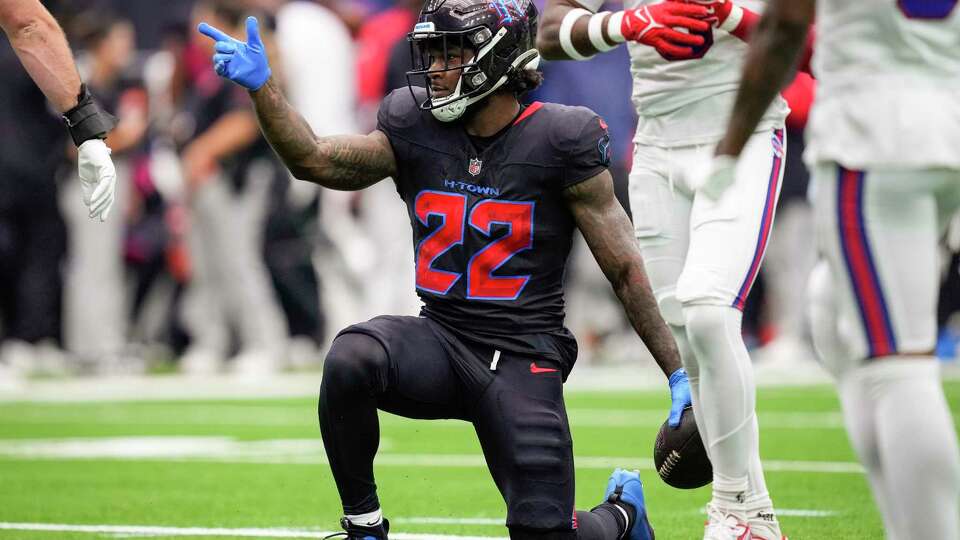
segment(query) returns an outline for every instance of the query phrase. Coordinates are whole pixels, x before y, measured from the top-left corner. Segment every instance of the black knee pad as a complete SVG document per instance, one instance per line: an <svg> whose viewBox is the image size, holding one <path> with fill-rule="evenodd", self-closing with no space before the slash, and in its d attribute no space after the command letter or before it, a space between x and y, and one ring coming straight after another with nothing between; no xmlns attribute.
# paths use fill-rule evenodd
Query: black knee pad
<svg viewBox="0 0 960 540"><path fill-rule="evenodd" d="M375 392L382 391L386 386L389 367L389 359L383 345L376 339L363 333L346 333L338 336L334 341L324 363L322 387L334 387L353 390L360 388Z"/></svg>
<svg viewBox="0 0 960 540"><path fill-rule="evenodd" d="M513 540L576 540L578 537L577 530L573 529L563 530L543 530L520 527L509 527L510 539Z"/></svg>

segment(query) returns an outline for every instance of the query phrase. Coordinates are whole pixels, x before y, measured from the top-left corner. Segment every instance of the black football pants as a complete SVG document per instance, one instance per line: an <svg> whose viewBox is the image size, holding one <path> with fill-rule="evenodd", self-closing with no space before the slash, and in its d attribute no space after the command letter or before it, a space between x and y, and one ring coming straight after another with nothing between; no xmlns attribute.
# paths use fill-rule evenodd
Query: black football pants
<svg viewBox="0 0 960 540"><path fill-rule="evenodd" d="M494 350L466 345L427 319L418 317L382 317L348 328L337 337L325 361L319 404L320 426L328 459L347 515L367 513L379 508L372 466L379 442L378 408L404 417L420 419L460 419L473 424L493 479L508 505L507 522L512 538L615 539L621 526L609 509L574 514L574 475L571 437L563 400L561 374L557 363L502 352L495 370L491 368Z"/></svg>

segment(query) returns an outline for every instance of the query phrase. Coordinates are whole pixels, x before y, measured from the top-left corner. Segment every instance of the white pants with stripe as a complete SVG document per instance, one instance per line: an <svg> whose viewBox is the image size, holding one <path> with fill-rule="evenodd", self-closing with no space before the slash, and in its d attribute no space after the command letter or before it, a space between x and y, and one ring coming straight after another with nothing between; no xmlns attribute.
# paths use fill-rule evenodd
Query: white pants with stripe
<svg viewBox="0 0 960 540"><path fill-rule="evenodd" d="M834 164L822 164L815 169L814 200L820 249L828 264L832 295L833 336L825 339L820 331L817 344L827 368L838 376L867 359L902 354L931 353L935 346L937 327L936 315L940 278L938 243L950 219L960 208L960 171L940 170L918 171L853 171Z"/></svg>
<svg viewBox="0 0 960 540"><path fill-rule="evenodd" d="M654 291L665 319L671 324L682 325L681 304L705 304L731 306L741 309L759 270L772 225L783 171L782 164L786 146L783 130L760 132L751 138L739 162L736 181L718 201L697 194L689 180L712 159L714 145L665 148L637 145L629 185L630 200L635 230Z"/></svg>
<svg viewBox="0 0 960 540"><path fill-rule="evenodd" d="M762 522L770 537L780 537L760 463L758 427L755 414L755 390L751 362L740 332L741 311L758 271L769 239L781 182L786 146L783 129L760 132L751 138L738 164L736 181L716 202L698 194L690 180L707 167L713 155L713 145L668 148L637 146L630 181L630 197L636 233L651 284L664 318L672 329L690 378L693 402L698 427L714 466L713 490L714 502L724 508L743 503L748 514Z"/></svg>
<svg viewBox="0 0 960 540"><path fill-rule="evenodd" d="M960 454L954 422L942 390L938 361L933 356L937 331L936 314L940 279L938 242L952 215L960 209L960 170L849 170L835 164L822 164L815 169L814 200L820 248L825 259L811 277L811 329L823 364L836 376L847 429L853 448L866 469L875 500L883 518L887 539L931 538L960 540Z"/></svg>

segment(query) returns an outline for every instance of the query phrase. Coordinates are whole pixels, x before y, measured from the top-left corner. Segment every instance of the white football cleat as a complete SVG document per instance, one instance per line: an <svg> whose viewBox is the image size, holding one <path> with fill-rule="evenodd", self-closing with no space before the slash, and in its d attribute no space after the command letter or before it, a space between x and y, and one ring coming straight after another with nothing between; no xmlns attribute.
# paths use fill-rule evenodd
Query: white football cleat
<svg viewBox="0 0 960 540"><path fill-rule="evenodd" d="M708 517L705 529L703 540L752 540L749 524L743 513L719 508L712 503L709 503L706 508Z"/></svg>
<svg viewBox="0 0 960 540"><path fill-rule="evenodd" d="M748 523L751 530L751 540L788 540L782 533L778 522L775 516L772 512L759 512L748 518Z"/></svg>

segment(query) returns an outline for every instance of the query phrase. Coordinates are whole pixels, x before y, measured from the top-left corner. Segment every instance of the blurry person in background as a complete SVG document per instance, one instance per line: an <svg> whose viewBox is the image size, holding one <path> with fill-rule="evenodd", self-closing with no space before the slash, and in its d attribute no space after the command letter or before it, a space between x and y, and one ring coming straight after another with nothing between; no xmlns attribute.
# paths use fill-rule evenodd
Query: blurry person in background
<svg viewBox="0 0 960 540"><path fill-rule="evenodd" d="M101 141L114 124L113 118L99 108L81 80L64 34L56 20L38 0L0 0L0 24L14 51L28 74L62 117L80 154L79 167L83 189L83 200L90 210L90 216L105 220L108 215L114 199L115 176L109 148Z"/></svg>
<svg viewBox="0 0 960 540"><path fill-rule="evenodd" d="M349 29L338 13L332 9L335 2L310 0L295 0L282 3L276 13L277 29L276 35L277 53L283 65L290 66L310 65L311 69L285 72L284 83L291 100L318 135L360 132L356 115L357 99L354 44ZM322 277L324 316L332 327L338 328L364 318L361 289L358 285L374 256L367 233L361 230L354 208L354 197L349 193L332 191L305 182L287 182L287 202L292 212L302 212L319 201L320 240L316 257L317 271ZM305 359L305 342L298 338L293 341L293 356ZM317 237L316 231L302 231L288 238L291 242L305 236ZM323 355L314 353L312 362L319 362ZM290 359L295 363L302 363L295 358Z"/></svg>
<svg viewBox="0 0 960 540"><path fill-rule="evenodd" d="M190 218L189 239L192 275L184 307L185 323L193 340L182 360L181 368L188 373L202 374L220 371L224 359L232 350L230 328L236 329L238 353L231 363L231 370L252 375L271 372L279 368L285 351L287 336L286 322L274 292L262 255L263 223L270 183L263 181L247 182L248 189L237 192L244 172L264 172L261 167L247 167L257 159L271 153L259 134L257 122L244 91L216 76L209 64L214 50L208 39L198 36L192 40L185 51L187 86L180 97L175 136L180 149ZM194 26L201 20L211 21L237 31L242 29L244 6L228 0L199 0L193 12Z"/></svg>
<svg viewBox="0 0 960 540"><path fill-rule="evenodd" d="M357 322L381 313L409 315L419 312L421 303L413 292L414 274L409 262L414 256L408 239L412 233L405 209L387 182L372 186L355 199L361 229L367 242L353 245L354 260L365 243L370 254L364 258L372 263L365 268L357 268L362 281L363 306L358 320L342 322ZM393 90L407 87L406 72L412 69L410 47L406 34L414 23L425 0L394 0L390 7L367 19L357 35L358 48L356 68L361 132L365 133L375 128L373 115L382 99Z"/></svg>
<svg viewBox="0 0 960 540"><path fill-rule="evenodd" d="M415 22L424 0L394 0L392 7L369 17L360 29L357 38L357 77L356 82L361 113L368 117L367 123L372 125L376 122L375 115L381 100L393 88L387 89L388 62L392 59L391 51L398 42L406 42L406 35ZM409 64L409 58L405 58L403 64ZM409 56L409 47L403 51Z"/></svg>
<svg viewBox="0 0 960 540"><path fill-rule="evenodd" d="M112 205L115 173L107 147L102 140L113 125L112 118L100 110L82 83L63 32L51 14L36 0L1 0L0 5L0 25L10 43L0 43L0 64L4 79L0 89L0 281L0 308L5 342L0 367L0 379L12 379L14 374L43 369L47 358L59 365L60 356L56 343L60 337L60 304L62 283L59 270L65 247L64 227L57 205L55 173L61 163L68 132L79 149L83 200L92 218L106 219ZM57 115L65 116L67 131L63 122Z"/></svg>
<svg viewBox="0 0 960 540"><path fill-rule="evenodd" d="M123 260L123 238L126 222L124 214L131 180L130 155L141 148L148 125L147 95L137 73L131 73L131 64L134 58L134 31L131 23L102 10L91 10L77 17L72 24L72 33L86 52L80 58L80 66L90 89L107 109L115 111L119 122L106 141L112 150L117 172L117 206L114 219L104 225L90 221L81 207L73 203L79 189L79 183L69 182L62 188L61 208L69 229L69 244L64 293L64 347L78 359L83 367L103 371L139 369L132 364L120 365L127 340L127 312Z"/></svg>

